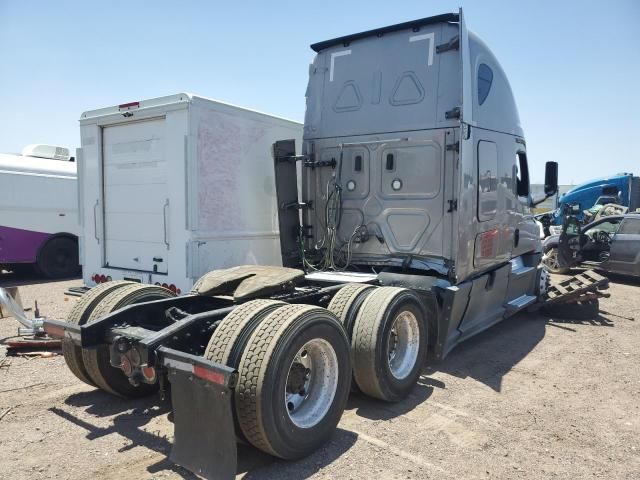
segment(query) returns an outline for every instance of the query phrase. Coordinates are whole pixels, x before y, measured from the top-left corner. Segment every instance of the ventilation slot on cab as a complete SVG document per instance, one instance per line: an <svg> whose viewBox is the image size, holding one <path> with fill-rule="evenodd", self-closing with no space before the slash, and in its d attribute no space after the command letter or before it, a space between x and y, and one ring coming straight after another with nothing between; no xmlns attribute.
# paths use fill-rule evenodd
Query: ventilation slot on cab
<svg viewBox="0 0 640 480"><path fill-rule="evenodd" d="M357 155L355 158L354 166L354 170L357 172L361 172L362 170L362 157L361 155Z"/></svg>
<svg viewBox="0 0 640 480"><path fill-rule="evenodd" d="M393 170L394 168L394 155L390 153L391 154L387 154L386 159L386 170Z"/></svg>

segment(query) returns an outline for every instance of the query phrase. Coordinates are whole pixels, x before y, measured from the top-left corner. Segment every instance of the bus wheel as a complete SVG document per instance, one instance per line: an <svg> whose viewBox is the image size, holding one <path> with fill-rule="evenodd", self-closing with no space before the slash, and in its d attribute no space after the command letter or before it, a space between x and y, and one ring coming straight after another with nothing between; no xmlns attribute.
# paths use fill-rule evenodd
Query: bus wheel
<svg viewBox="0 0 640 480"><path fill-rule="evenodd" d="M92 312L101 301L105 297L114 291L125 286L134 283L126 281L114 281L101 284L92 288L78 299L73 307L67 317L67 322L79 325L85 324ZM74 375L83 382L92 386L96 386L89 376L83 362L82 352L82 348L73 344L69 339L62 339L62 350L66 364Z"/></svg>
<svg viewBox="0 0 640 480"><path fill-rule="evenodd" d="M239 424L246 439L256 447L275 456L286 459L296 459L308 455L327 442L333 433L344 410L348 396L351 376L351 366L349 344L343 328L336 317L326 309L309 305L291 304L277 309L267 316L253 333L246 346L240 362L238 383L235 390L235 403Z"/></svg>
<svg viewBox="0 0 640 480"><path fill-rule="evenodd" d="M427 323L422 303L417 295L411 290L394 287L380 287L368 296L359 310L356 318L351 342L354 365L354 378L361 391L370 396L387 401L398 401L406 397L414 387L420 374L427 353Z"/></svg>
<svg viewBox="0 0 640 480"><path fill-rule="evenodd" d="M60 236L48 240L38 253L36 265L38 270L47 278L67 278L76 275L80 272L78 245L77 240L69 237Z"/></svg>
<svg viewBox="0 0 640 480"><path fill-rule="evenodd" d="M143 397L157 391L158 383L152 384L141 383L137 386L132 385L121 369L111 366L109 345L104 344L95 349L82 349L83 359L87 372L93 383L103 390L118 396L129 398ZM113 291L103 299L91 313L87 323L91 323L117 310L129 305L150 301L175 297L176 295L170 290L160 286L146 285L136 283Z"/></svg>

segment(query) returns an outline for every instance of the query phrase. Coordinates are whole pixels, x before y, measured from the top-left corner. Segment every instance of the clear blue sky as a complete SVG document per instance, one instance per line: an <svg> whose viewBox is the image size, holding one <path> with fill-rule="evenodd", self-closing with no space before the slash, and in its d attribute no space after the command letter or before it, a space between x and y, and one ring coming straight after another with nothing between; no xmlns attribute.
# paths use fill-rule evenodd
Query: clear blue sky
<svg viewBox="0 0 640 480"><path fill-rule="evenodd" d="M79 143L78 117L85 110L184 91L191 92L302 121L308 65L313 56L308 44L337 36L454 10L463 5L469 28L481 36L494 51L511 81L527 140L533 181L541 181L544 160L560 161L560 183L580 182L592 177L630 170L640 175L640 156L634 142L640 135L640 0L600 1L332 1L313 2L245 1L64 1L0 0L0 152L16 152L28 143L51 143L76 147Z"/></svg>

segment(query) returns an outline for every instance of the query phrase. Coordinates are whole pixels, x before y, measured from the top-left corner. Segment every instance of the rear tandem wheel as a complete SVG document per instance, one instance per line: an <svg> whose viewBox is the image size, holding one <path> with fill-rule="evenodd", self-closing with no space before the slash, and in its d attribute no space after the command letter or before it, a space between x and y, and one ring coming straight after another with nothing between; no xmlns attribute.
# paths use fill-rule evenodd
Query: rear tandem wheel
<svg viewBox="0 0 640 480"><path fill-rule="evenodd" d="M272 455L285 459L297 459L310 454L326 442L333 433L344 410L348 396L351 376L351 363L348 339L342 326L336 317L324 308L299 304L288 304L275 310L262 320L247 343L240 361L238 383L235 390L235 401L238 423L246 439L256 447Z"/></svg>
<svg viewBox="0 0 640 480"><path fill-rule="evenodd" d="M393 287L379 287L368 296L358 311L351 341L354 366L354 378L361 391L368 395L382 400L394 402L405 398L414 387L420 374L427 352L428 327L422 303L416 293L409 289Z"/></svg>
<svg viewBox="0 0 640 480"><path fill-rule="evenodd" d="M133 283L128 281L111 281L99 285L92 288L81 296L74 305L67 317L67 322L79 325L84 325L97 305L108 295L116 290ZM82 348L73 344L70 339L62 339L62 350L66 364L73 374L83 382L93 386L97 386L90 378L83 361Z"/></svg>
<svg viewBox="0 0 640 480"><path fill-rule="evenodd" d="M87 373L96 386L117 396L135 398L148 395L158 390L158 383L152 384L141 383L137 386L132 385L121 369L111 366L109 345L101 345L95 349L83 349L82 354ZM143 285L136 283L112 292L104 298L92 312L88 319L88 323L94 322L110 313L129 305L144 302L175 297L173 292L163 287L151 285Z"/></svg>
<svg viewBox="0 0 640 480"><path fill-rule="evenodd" d="M327 308L330 311L336 315L342 322L350 341L351 340L355 319L361 306L364 301L377 287L369 284L360 284L355 283L348 284L340 289L333 297Z"/></svg>

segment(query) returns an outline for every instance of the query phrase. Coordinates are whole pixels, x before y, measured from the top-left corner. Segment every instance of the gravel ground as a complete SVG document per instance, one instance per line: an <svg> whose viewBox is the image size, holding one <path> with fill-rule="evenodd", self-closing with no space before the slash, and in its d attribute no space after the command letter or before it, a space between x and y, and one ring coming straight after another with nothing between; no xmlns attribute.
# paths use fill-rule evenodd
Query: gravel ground
<svg viewBox="0 0 640 480"><path fill-rule="evenodd" d="M571 478L640 479L640 319L632 320L640 308L640 282L616 281L610 287L611 298L602 300L600 317L589 321L560 320L533 314L519 314L456 348L444 362L427 367L412 395L401 403L385 404L353 394L332 442L309 457L297 462L281 462L247 447L240 447L238 476L249 479L276 478L294 479L307 478L421 478L448 479L471 478ZM11 409L0 421L0 470L3 478L22 479L55 478L83 479L196 478L191 473L172 464L167 458L172 441L172 426L167 417L170 407L154 398L127 402L96 391L78 381L67 369L61 356L47 359L7 358L11 365L0 368L0 415ZM42 314L63 319L76 299L62 295L65 288L82 284L76 280L19 287L25 307L37 299ZM0 319L0 339L14 335L18 324L11 319ZM5 348L0 345L0 364L5 358ZM0 285L14 281L0 278Z"/></svg>

